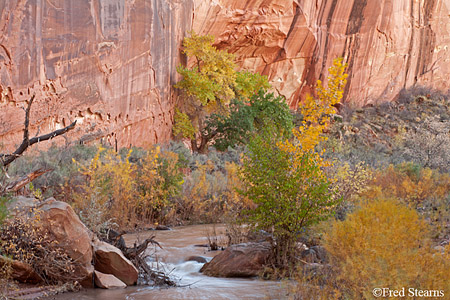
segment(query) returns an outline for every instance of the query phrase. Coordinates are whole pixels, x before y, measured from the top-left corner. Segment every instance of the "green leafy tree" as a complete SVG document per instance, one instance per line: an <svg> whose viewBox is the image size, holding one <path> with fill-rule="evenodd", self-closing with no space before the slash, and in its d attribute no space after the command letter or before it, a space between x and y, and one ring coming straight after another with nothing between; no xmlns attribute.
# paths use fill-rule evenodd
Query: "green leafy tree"
<svg viewBox="0 0 450 300"><path fill-rule="evenodd" d="M248 146L249 150L244 159L240 174L246 189L240 192L256 204L256 208L248 211L247 221L254 225L257 229L272 230L275 239L273 246L274 253L272 262L276 268L284 269L292 266L295 250L295 244L302 229L326 218L331 212L331 208L337 203L329 188L329 183L314 155L308 152L300 156L291 154L280 147L280 142L285 138L276 130L270 127L251 141Z"/></svg>
<svg viewBox="0 0 450 300"><path fill-rule="evenodd" d="M223 151L230 147L242 144L247 144L255 133L260 131L268 126L272 126L280 133L287 136L291 134L293 127L293 118L288 106L282 97L276 97L271 93L265 93L263 89L256 94L252 95L249 101L245 101L241 99L233 99L230 104L229 109L229 114L225 115L217 113L212 115L206 119L206 126L203 134L214 137L214 145L216 149Z"/></svg>
<svg viewBox="0 0 450 300"><path fill-rule="evenodd" d="M174 134L182 136L191 140L192 149L197 152L206 152L208 144L213 138L210 133L205 131L205 118L214 113L228 115L230 101L235 98L247 98L254 94L262 88L268 88L269 84L266 77L248 72L237 72L233 55L225 51L216 49L213 45L214 37L210 35L200 36L191 31L191 36L184 39L183 44L183 52L193 63L191 67L179 66L176 71L184 77L175 86L183 91L185 96L182 102L177 105L178 110L175 115Z"/></svg>
<svg viewBox="0 0 450 300"><path fill-rule="evenodd" d="M316 146L325 139L323 132L330 123L329 117L334 111L333 105L340 101L346 82L345 65L341 59L336 59L330 69L327 87L318 80L317 89L318 98L307 97L301 109L303 117L302 125L297 129L293 130L294 139L288 139L276 128L269 126L260 134L255 136L248 146L249 151L245 155L241 172L241 176L246 188L241 192L256 204L256 208L250 211L248 221L257 228L264 229L271 229L275 238L273 246L274 254L272 262L276 268L285 269L291 269L295 264L295 244L302 229L328 217L340 199L335 194L330 187L331 181L324 172L324 167L331 165L323 159L323 152L316 152Z"/></svg>

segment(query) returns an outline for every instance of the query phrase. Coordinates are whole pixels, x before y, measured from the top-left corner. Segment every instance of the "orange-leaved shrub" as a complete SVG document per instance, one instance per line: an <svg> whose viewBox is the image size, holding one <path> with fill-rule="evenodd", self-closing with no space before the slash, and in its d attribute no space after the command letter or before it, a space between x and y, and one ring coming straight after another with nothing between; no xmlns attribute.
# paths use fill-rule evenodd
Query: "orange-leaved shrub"
<svg viewBox="0 0 450 300"><path fill-rule="evenodd" d="M448 225L450 221L450 174L427 168L423 168L416 164L408 162L399 164L395 166L391 165L376 171L371 182L368 184L368 188L361 194L361 199L376 199L381 197L398 199L415 209L432 225L432 233L434 238L439 239L445 239L450 237L450 229Z"/></svg>
<svg viewBox="0 0 450 300"><path fill-rule="evenodd" d="M405 299L418 299L410 295L408 288L423 290L443 291L446 296L450 293L450 248L444 253L433 250L429 234L429 225L420 217L416 211L396 200L380 199L366 202L343 221L335 221L324 237L324 245L330 256L331 263L336 273L336 279L335 283L345 299L373 299L372 292L374 288L388 288L392 290L400 290L405 287Z"/></svg>
<svg viewBox="0 0 450 300"><path fill-rule="evenodd" d="M450 175L447 173L441 173L437 170L433 170L429 168L423 168L416 164L408 162L395 165L390 165L386 168L382 168L375 173L373 180L370 184L370 187L363 196L366 198L376 198L382 195L386 197L394 197L402 200L416 207L420 205L425 201L431 198L438 198L442 199L447 197L450 192Z"/></svg>
<svg viewBox="0 0 450 300"><path fill-rule="evenodd" d="M189 221L202 222L214 222L223 221L230 217L234 218L243 208L249 208L252 204L249 200L238 193L237 189L243 187L238 175L238 165L233 162L225 162L224 169L218 169L211 160L207 160L204 164L197 162L197 167L190 175L186 177L183 186L183 192L178 202L178 210L181 218Z"/></svg>

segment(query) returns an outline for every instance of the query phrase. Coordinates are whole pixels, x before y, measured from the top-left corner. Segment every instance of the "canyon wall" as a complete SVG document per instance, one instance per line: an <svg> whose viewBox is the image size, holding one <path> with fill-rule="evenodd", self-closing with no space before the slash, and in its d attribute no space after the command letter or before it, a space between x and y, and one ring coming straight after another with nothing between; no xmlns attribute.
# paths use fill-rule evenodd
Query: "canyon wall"
<svg viewBox="0 0 450 300"><path fill-rule="evenodd" d="M38 132L42 134L69 125L74 119L78 121L76 128L67 135L71 141L80 139L84 141L103 138L103 142L121 147L132 145L144 146L158 142L166 142L170 137L174 102L172 85L177 81L176 67L182 59L179 48L186 32L192 27L193 1L129 0L0 0L0 143L6 152L21 142L24 118L23 107L32 94L36 92L36 99L31 110L31 134ZM64 138L58 137L58 143L65 143Z"/></svg>
<svg viewBox="0 0 450 300"><path fill-rule="evenodd" d="M20 109L31 94L36 93L37 99L32 108L32 131L43 133L66 126L73 120L79 120L76 129L68 135L68 139L86 141L102 138L104 142L121 147L131 145L144 146L157 142L166 142L170 137L174 101L174 91L171 85L179 79L175 67L184 60L179 51L181 42L187 31L192 29L202 34L213 34L216 38L216 46L234 53L240 67L267 75L276 90L286 97L291 107L295 108L304 95L312 90L317 79L326 79L328 68L335 57L342 56L348 64L349 77L344 102L359 106L379 101L392 101L401 89L420 84L447 91L450 84L450 0L153 0L0 0L0 143L8 150L21 141L24 112Z"/></svg>
<svg viewBox="0 0 450 300"><path fill-rule="evenodd" d="M247 1L225 0L197 1L195 9L194 30L203 34L209 33L217 37L217 47L228 49L235 54L241 66L267 75L276 89L287 98L292 108L296 107L304 94L311 91L318 79L326 79L327 71L334 58L342 56L348 64L349 77L344 101L356 106L360 106L380 100L387 101L394 99L400 90L415 85L423 85L445 90L450 87L450 0L253 0Z"/></svg>

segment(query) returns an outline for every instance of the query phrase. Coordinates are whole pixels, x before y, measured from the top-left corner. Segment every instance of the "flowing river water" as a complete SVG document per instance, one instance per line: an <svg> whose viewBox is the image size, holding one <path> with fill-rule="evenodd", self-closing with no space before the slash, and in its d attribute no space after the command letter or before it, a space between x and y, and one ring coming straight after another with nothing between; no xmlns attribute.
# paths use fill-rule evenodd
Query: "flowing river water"
<svg viewBox="0 0 450 300"><path fill-rule="evenodd" d="M212 235L214 227L219 240L224 238L223 234L225 230L223 226L201 225L177 227L168 231L147 231L136 234L129 234L124 237L128 246L132 246L135 240L143 240L154 235L156 239L164 249L156 249L156 255L160 266L171 273L171 278L175 279L180 287L160 288L141 286L129 287L125 289L108 290L96 289L83 290L77 293L68 293L51 297L49 299L64 300L74 299L87 300L117 300L121 299L138 300L150 300L154 299L163 300L191 299L200 300L212 299L216 300L235 299L251 300L256 299L288 299L287 294L288 288L286 283L253 279L237 279L208 277L198 272L204 264L193 261L184 261L190 256L202 256L209 260L221 251L210 251L205 247L195 246L207 244L207 236ZM149 246L150 253L154 252L155 248Z"/></svg>

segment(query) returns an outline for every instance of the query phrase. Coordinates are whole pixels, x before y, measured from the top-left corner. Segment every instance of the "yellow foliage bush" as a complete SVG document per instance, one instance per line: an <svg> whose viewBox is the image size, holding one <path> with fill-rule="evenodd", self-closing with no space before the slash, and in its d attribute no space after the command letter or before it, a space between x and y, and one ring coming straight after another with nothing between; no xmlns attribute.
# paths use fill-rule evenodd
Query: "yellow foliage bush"
<svg viewBox="0 0 450 300"><path fill-rule="evenodd" d="M137 183L139 190L139 199L136 213L144 220L156 220L161 223L166 219L171 217L175 206L172 200L178 193L183 182L182 175L178 165L178 156L176 153L169 151L162 152L159 147L148 150L147 155L143 158L138 170Z"/></svg>
<svg viewBox="0 0 450 300"><path fill-rule="evenodd" d="M331 168L326 171L329 173L329 177L334 178L333 184L333 188L336 190L336 194L342 197L343 201L351 200L356 196L360 195L366 191L369 187L369 182L373 177L373 173L372 169L363 162L360 162L353 166L348 163L338 164L334 163Z"/></svg>
<svg viewBox="0 0 450 300"><path fill-rule="evenodd" d="M242 184L238 175L238 165L233 162L225 162L225 171L215 170L213 162L209 160L204 164L197 163L197 167L187 179L183 187L183 195L178 205L178 210L182 211L181 218L191 220L206 222L211 222L224 221L225 218L238 215L243 208L248 208L252 205L249 200L239 194L237 190Z"/></svg>
<svg viewBox="0 0 450 300"><path fill-rule="evenodd" d="M374 288L388 288L392 290L400 290L405 287L405 299L418 299L409 295L409 289L444 291L445 295L450 295L450 257L449 253L442 254L432 250L431 243L428 237L429 227L419 216L416 211L394 200L383 200L368 201L359 209L349 215L345 221L335 221L333 225L324 236L324 245L330 256L332 264L336 270L338 287L343 294L345 299L373 299L372 292Z"/></svg>
<svg viewBox="0 0 450 300"><path fill-rule="evenodd" d="M382 195L386 197L392 197L400 199L413 206L416 207L426 200L431 198L440 199L446 198L450 192L450 175L447 173L440 173L439 171L428 168L422 168L412 163L403 163L396 166L390 165L385 169L381 169L376 172L368 190L366 194L362 194L366 198L376 198Z"/></svg>
<svg viewBox="0 0 450 300"><path fill-rule="evenodd" d="M137 221L135 213L135 201L139 198L137 192L137 186L134 177L136 166L129 162L130 151L124 160L112 149L107 149L99 147L97 153L88 166L80 166L80 171L86 178L86 182L79 187L82 191L73 194L73 206L80 216L82 220L86 222L89 219L99 224L113 220L118 226L123 227ZM95 217L101 217L101 220L89 217L93 213L91 209L101 210L103 214ZM87 223L88 227L95 225Z"/></svg>
<svg viewBox="0 0 450 300"><path fill-rule="evenodd" d="M441 173L437 170L433 170L428 168L422 168L415 164L411 163L403 163L395 166L391 165L384 169L377 170L367 188L360 196L364 199L376 199L381 197L394 198L399 199L418 211L432 226L432 234L435 239L444 239L450 237L450 229L448 225L450 221L450 209L449 205L450 197L450 175L447 173Z"/></svg>
<svg viewBox="0 0 450 300"><path fill-rule="evenodd" d="M80 165L80 172L85 176L86 181L78 187L78 191L72 194L73 206L83 221L93 230L98 232L103 227L107 227L114 223L121 228L131 228L141 223L160 222L171 213L172 206L169 199L177 194L182 183L182 176L178 166L178 155L169 151L161 153L159 146L148 150L138 164L130 162L131 150L129 150L126 156L122 157L112 149L106 149L99 147L96 155L88 165Z"/></svg>

